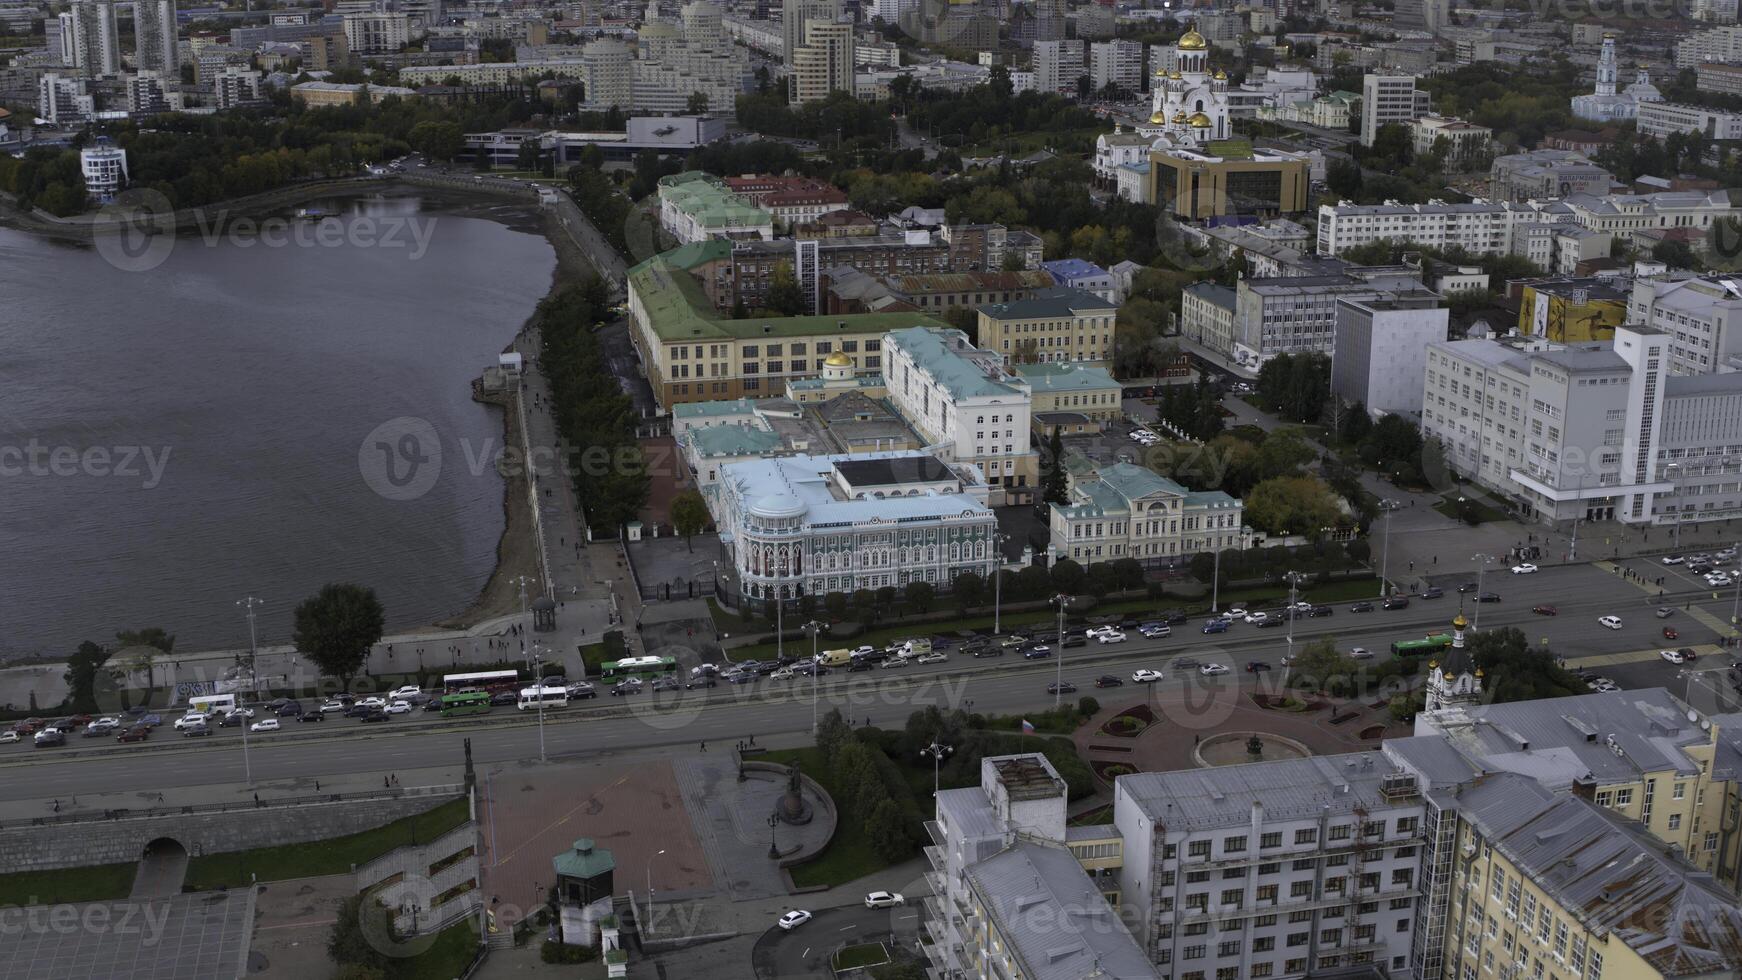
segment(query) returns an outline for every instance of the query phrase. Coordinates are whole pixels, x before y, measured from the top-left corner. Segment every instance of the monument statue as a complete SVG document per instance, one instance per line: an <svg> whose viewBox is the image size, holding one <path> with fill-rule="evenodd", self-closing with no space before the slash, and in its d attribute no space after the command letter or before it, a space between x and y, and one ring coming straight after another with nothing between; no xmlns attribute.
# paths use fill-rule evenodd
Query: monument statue
<svg viewBox="0 0 1742 980"><path fill-rule="evenodd" d="M801 774L797 765L789 765L786 776L786 789L777 806L774 814L780 821L790 825L803 825L809 823L813 815L811 806L803 799Z"/></svg>

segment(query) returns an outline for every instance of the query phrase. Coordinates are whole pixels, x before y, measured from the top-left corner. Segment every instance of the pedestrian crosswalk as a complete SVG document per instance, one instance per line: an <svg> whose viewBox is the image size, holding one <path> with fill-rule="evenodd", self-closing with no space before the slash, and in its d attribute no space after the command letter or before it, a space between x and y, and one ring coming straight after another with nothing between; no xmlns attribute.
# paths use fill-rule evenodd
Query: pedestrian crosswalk
<svg viewBox="0 0 1742 980"><path fill-rule="evenodd" d="M1643 662L1660 659L1662 647L1644 650L1626 651L1618 653L1593 655L1566 659L1565 664L1568 668L1577 669L1610 666L1622 664ZM1721 648L1714 644L1701 644L1686 648L1695 651L1696 655L1705 656L1718 653Z"/></svg>

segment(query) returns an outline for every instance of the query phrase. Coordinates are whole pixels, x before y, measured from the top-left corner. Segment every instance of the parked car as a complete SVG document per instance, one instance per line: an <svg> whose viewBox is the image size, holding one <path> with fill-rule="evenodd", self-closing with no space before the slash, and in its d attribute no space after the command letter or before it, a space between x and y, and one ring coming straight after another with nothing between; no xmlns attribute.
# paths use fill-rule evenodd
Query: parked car
<svg viewBox="0 0 1742 980"><path fill-rule="evenodd" d="M1661 658L1673 664L1681 665L1687 662L1679 651L1675 650L1663 650L1659 652Z"/></svg>
<svg viewBox="0 0 1742 980"><path fill-rule="evenodd" d="M903 895L886 891L873 891L866 896L864 901L867 908L887 908L905 905L905 899Z"/></svg>
<svg viewBox="0 0 1742 980"><path fill-rule="evenodd" d="M0 733L0 744L20 742L22 736L17 732L9 729Z"/></svg>
<svg viewBox="0 0 1742 980"><path fill-rule="evenodd" d="M810 921L813 916L811 912L804 910L793 910L784 914L778 919L777 924L781 929L789 931Z"/></svg>
<svg viewBox="0 0 1742 980"><path fill-rule="evenodd" d="M1661 558L1661 563L1667 566L1684 564L1685 558L1679 555L1668 555Z"/></svg>
<svg viewBox="0 0 1742 980"><path fill-rule="evenodd" d="M387 698L390 702L396 700L403 700L411 696L416 695L421 693L421 688L416 685L408 685L399 687L390 692ZM550 684L549 678L545 683Z"/></svg>
<svg viewBox="0 0 1742 980"><path fill-rule="evenodd" d="M1551 604L1540 604L1532 607L1532 612L1539 615L1552 616L1558 615L1558 611L1557 607Z"/></svg>

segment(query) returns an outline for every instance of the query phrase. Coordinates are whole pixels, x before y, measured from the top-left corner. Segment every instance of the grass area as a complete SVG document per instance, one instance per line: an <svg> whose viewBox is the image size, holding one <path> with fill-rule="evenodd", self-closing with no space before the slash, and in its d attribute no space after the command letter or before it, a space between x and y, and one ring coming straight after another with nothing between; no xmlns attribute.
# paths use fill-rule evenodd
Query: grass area
<svg viewBox="0 0 1742 980"><path fill-rule="evenodd" d="M20 872L0 875L0 907L60 904L108 900L127 897L135 877L136 863L122 863L32 872Z"/></svg>
<svg viewBox="0 0 1742 980"><path fill-rule="evenodd" d="M423 980L437 978L452 978L461 976L476 954L479 942L475 918L468 917L436 934L434 945L417 956L391 961L386 972L387 980Z"/></svg>
<svg viewBox="0 0 1742 980"><path fill-rule="evenodd" d="M601 642L585 645L580 647L585 673L589 676L594 676L602 673L602 664L611 659L606 644Z"/></svg>
<svg viewBox="0 0 1742 980"><path fill-rule="evenodd" d="M1110 805L1089 810L1067 820L1067 826L1090 826L1111 825L1114 821L1114 808Z"/></svg>
<svg viewBox="0 0 1742 980"><path fill-rule="evenodd" d="M376 829L323 841L270 847L190 858L185 882L196 890L247 885L252 880L266 881L349 873L353 866L376 858L400 846L436 838L469 820L469 803L462 797L421 814L399 820Z"/></svg>
<svg viewBox="0 0 1742 980"><path fill-rule="evenodd" d="M1506 521L1511 519L1505 511L1487 504L1481 499L1471 495L1451 492L1442 495L1440 502L1433 505L1433 509L1445 516L1470 523L1477 524L1491 522ZM1459 503L1461 495L1464 503Z"/></svg>
<svg viewBox="0 0 1742 980"><path fill-rule="evenodd" d="M882 943L865 943L845 947L836 952L832 960L832 966L837 972L880 965L889 962L888 954Z"/></svg>
<svg viewBox="0 0 1742 980"><path fill-rule="evenodd" d="M836 831L830 842L816 858L790 870L794 883L800 888L819 885L838 886L876 872L888 866L859 831L859 819L855 814L840 813ZM822 751L814 746L766 752L758 760L783 765L797 764L801 772L815 780L835 799L849 799L846 788L835 783L835 774L827 765Z"/></svg>

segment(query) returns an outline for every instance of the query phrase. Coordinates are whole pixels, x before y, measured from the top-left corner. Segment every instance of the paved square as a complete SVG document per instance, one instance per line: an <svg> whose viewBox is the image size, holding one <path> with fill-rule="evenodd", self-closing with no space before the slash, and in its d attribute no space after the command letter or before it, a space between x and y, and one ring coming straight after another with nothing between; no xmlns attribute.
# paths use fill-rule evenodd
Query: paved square
<svg viewBox="0 0 1742 980"><path fill-rule="evenodd" d="M5 910L0 918L0 980L110 980L123 976L132 980L185 980L190 977L228 978L245 976L254 916L254 896L251 889L227 892L204 892L142 902L117 901Z"/></svg>

